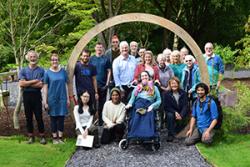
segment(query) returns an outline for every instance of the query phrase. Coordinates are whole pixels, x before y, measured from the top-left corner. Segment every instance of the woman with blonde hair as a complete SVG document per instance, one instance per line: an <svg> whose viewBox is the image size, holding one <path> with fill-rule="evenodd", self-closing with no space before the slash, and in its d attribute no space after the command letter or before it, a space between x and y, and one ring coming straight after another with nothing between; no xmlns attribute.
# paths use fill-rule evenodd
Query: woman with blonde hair
<svg viewBox="0 0 250 167"><path fill-rule="evenodd" d="M136 67L134 76L134 80L133 82L137 84L139 79L140 74L144 71L147 71L149 73L150 77L151 78L152 78L154 82L158 82L160 85L159 78L159 69L155 61L152 51L148 50L146 51L145 52L145 53L142 64L138 64Z"/></svg>
<svg viewBox="0 0 250 167"><path fill-rule="evenodd" d="M180 52L178 50L175 50L171 53L171 57L172 61L171 59L172 64L169 65L172 69L174 71L174 75L180 80L182 79L182 75L183 69L184 69L186 65L185 64L181 62L180 57Z"/></svg>

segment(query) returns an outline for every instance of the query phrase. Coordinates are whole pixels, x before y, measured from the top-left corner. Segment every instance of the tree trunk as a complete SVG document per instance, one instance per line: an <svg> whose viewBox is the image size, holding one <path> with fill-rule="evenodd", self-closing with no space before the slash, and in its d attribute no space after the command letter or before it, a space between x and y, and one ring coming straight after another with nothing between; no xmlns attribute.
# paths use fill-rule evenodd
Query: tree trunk
<svg viewBox="0 0 250 167"><path fill-rule="evenodd" d="M22 99L22 89L20 86L19 88L17 102L13 115L14 130L15 129L20 129L19 120L19 114L21 109Z"/></svg>
<svg viewBox="0 0 250 167"><path fill-rule="evenodd" d="M179 38L175 33L174 37L173 48L173 50L177 50L178 48L179 42Z"/></svg>

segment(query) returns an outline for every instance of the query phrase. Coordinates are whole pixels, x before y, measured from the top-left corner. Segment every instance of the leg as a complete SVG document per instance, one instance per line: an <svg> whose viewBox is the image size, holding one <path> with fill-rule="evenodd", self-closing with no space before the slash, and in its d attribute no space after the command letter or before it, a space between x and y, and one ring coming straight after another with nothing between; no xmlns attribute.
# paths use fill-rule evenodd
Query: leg
<svg viewBox="0 0 250 167"><path fill-rule="evenodd" d="M24 92L23 95L23 100L25 112L26 122L26 127L28 132L28 136L31 136L29 137L33 136L33 114L32 109L30 103L30 94L26 92Z"/></svg>
<svg viewBox="0 0 250 167"><path fill-rule="evenodd" d="M210 134L209 138L205 139L204 137L204 133L202 134L202 138L201 139L202 143L210 145L208 144L211 144L213 142L213 138L215 134L214 130L213 129L210 133ZM204 131L205 132L207 129L204 130Z"/></svg>
<svg viewBox="0 0 250 167"><path fill-rule="evenodd" d="M193 131L192 135L191 136L186 138L184 142L186 146L187 145L188 146L193 145L199 141L200 141L201 137L200 131L199 133L197 126Z"/></svg>
<svg viewBox="0 0 250 167"><path fill-rule="evenodd" d="M94 136L93 146L96 148L100 147L99 141L98 128L96 126L92 125L91 126L88 130L89 130L89 134Z"/></svg>
<svg viewBox="0 0 250 167"><path fill-rule="evenodd" d="M38 129L41 136L44 137L44 124L42 114L42 102L41 93L39 92L40 93L35 93L34 96L33 103L34 107L33 105L35 117L37 121Z"/></svg>
<svg viewBox="0 0 250 167"><path fill-rule="evenodd" d="M104 128L103 131L101 138L101 144L109 144L112 140L111 133L110 129L106 128Z"/></svg>
<svg viewBox="0 0 250 167"><path fill-rule="evenodd" d="M63 136L64 126L64 122L65 116L58 116L57 119L58 117L57 122L57 128L59 140L58 139L59 143L63 144L64 143L63 140Z"/></svg>
<svg viewBox="0 0 250 167"><path fill-rule="evenodd" d="M124 136L125 124L123 123L119 124L118 124L114 126L114 131L115 141L120 141L123 137Z"/></svg>
<svg viewBox="0 0 250 167"><path fill-rule="evenodd" d="M170 112L168 112L167 115L167 122L168 136L174 136L175 134L175 114Z"/></svg>
<svg viewBox="0 0 250 167"><path fill-rule="evenodd" d="M99 106L98 110L99 120L99 126L102 126L103 122L102 117L102 112L105 101L106 103L107 89L104 89L98 88L99 98Z"/></svg>

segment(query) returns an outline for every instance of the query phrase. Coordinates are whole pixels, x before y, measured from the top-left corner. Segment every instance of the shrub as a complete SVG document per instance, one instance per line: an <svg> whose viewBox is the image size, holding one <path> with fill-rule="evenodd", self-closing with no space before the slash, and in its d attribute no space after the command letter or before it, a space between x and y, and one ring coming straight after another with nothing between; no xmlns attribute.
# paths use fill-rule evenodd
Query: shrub
<svg viewBox="0 0 250 167"><path fill-rule="evenodd" d="M237 93L237 102L235 106L233 107L224 107L223 110L224 118L223 122L222 129L226 132L232 131L239 130L247 126L250 126L250 88L246 85L242 83L239 82L235 84L235 85Z"/></svg>

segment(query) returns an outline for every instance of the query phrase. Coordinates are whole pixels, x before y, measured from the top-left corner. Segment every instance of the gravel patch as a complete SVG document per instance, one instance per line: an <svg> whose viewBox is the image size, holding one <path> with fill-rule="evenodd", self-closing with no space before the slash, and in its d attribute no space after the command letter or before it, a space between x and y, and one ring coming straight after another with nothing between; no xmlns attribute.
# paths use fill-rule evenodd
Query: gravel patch
<svg viewBox="0 0 250 167"><path fill-rule="evenodd" d="M76 151L68 162L67 161L66 167L80 166L97 167L137 167L141 166L148 167L153 167L157 166L162 167L210 167L210 166L199 153L195 146L190 146L188 147L184 145L182 139L175 142L169 143L166 142L166 136L162 134L161 143L161 148L157 151L154 152L145 150L142 146L138 145L130 145L127 150L122 150L118 147L118 143L114 143L107 145L102 145L101 148L88 150L76 150Z"/></svg>

